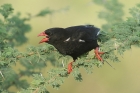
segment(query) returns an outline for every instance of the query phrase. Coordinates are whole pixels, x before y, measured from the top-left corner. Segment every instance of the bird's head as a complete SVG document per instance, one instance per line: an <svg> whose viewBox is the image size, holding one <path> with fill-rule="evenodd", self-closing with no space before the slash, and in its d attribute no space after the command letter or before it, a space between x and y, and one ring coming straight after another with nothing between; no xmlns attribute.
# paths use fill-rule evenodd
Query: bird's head
<svg viewBox="0 0 140 93"><path fill-rule="evenodd" d="M45 43L43 42L50 43L55 42L60 40L64 35L63 31L65 30L61 28L51 28L46 30L45 31L40 33L38 36L44 36L46 37L42 39L39 43Z"/></svg>

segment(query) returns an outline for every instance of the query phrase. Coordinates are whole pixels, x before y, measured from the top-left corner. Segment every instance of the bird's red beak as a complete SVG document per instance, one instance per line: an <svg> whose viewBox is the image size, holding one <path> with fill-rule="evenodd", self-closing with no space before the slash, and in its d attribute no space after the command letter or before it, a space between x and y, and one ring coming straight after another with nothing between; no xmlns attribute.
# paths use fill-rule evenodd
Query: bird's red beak
<svg viewBox="0 0 140 93"><path fill-rule="evenodd" d="M43 38L39 43L39 44L42 43L50 41L49 40L49 38Z"/></svg>
<svg viewBox="0 0 140 93"><path fill-rule="evenodd" d="M38 38L40 36L46 36L48 35L44 33L46 32L40 32L42 33L38 34Z"/></svg>
<svg viewBox="0 0 140 93"><path fill-rule="evenodd" d="M38 38L40 36L46 36L46 38L43 38L39 43L39 44L44 42L48 42L49 40L48 35L44 32L40 32L42 33L38 34Z"/></svg>

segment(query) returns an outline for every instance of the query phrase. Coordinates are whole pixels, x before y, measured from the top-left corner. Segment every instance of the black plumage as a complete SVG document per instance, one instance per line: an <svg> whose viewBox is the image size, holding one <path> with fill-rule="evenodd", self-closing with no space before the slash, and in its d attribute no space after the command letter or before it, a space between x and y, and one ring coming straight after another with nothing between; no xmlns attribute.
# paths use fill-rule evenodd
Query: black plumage
<svg viewBox="0 0 140 93"><path fill-rule="evenodd" d="M97 40L99 32L100 29L95 27L92 25L82 25L78 26L74 26L66 28L52 28L48 29L38 35L41 36L46 36L46 38L42 39L39 43L46 42L54 46L60 53L64 55L68 55L72 57L74 61L78 58L77 57L81 56L82 54L86 53L91 50L94 49L98 48L99 46L97 42ZM97 56L99 56L98 54Z"/></svg>

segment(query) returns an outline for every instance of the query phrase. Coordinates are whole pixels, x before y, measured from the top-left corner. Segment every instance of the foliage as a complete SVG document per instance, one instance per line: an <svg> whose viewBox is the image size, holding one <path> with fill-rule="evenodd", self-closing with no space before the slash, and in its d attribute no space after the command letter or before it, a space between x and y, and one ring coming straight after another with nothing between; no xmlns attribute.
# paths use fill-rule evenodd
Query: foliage
<svg viewBox="0 0 140 93"><path fill-rule="evenodd" d="M48 44L47 44L43 46L36 47L32 46L28 48L26 52L20 52L16 49L13 47L9 47L9 45L16 45L15 41L20 43L25 41L19 41L15 39L17 34L22 34L29 30L29 28L31 28L29 24L25 24L25 21L29 20L33 17L29 15L29 18L22 18L24 19L19 18L19 12L16 16L11 15L13 8L8 4L4 4L1 9L0 7L0 12L4 17L4 21L0 20L0 33L1 38L0 41L1 45L0 52L0 92L3 93L10 93L7 89L11 86L15 85L20 91L16 92L19 93L49 93L48 89L47 91L48 86L52 86L54 88L59 88L64 82L64 81L69 75L67 72L67 63L69 59L69 57L59 54L57 50L52 46ZM111 30L102 34L108 39L104 40L103 39L105 38L99 38L101 42L100 41L100 45L101 51L107 52L101 57L105 60L103 61L106 62L109 60L116 62L120 61L119 60L117 54L123 54L123 52L131 48L132 45L140 47L140 7L136 7L129 10L132 17L129 17L126 21L116 22L116 19L112 26ZM73 75L74 79L78 81L82 81L82 76L79 70L80 67L83 67L87 72L88 73L92 73L94 66L100 67L104 64L95 58L93 54L91 55L84 55L76 60L77 61L73 63L73 70L71 74ZM46 66L48 61L49 61L53 64L52 65L56 66L55 68L51 69L47 72L47 76L42 74L41 73L41 69ZM16 64L20 62L25 68L25 70L19 69L18 68L18 73L15 72L12 67L15 63ZM23 76L32 76L33 78L32 83L29 85L26 80L21 80L19 79ZM44 16L45 13L52 13L52 12L48 10L44 11L44 10L40 12L35 16ZM17 29L22 33L17 33L12 29ZM20 25L26 27L24 28L19 30ZM13 36L15 40L11 40L13 39ZM58 63L57 65L54 63ZM116 2L116 0L113 1ZM13 33L15 34L10 34Z"/></svg>
<svg viewBox="0 0 140 93"><path fill-rule="evenodd" d="M12 16L13 10L14 10L10 4L4 4L6 5L2 5L0 8L0 13L4 18L4 20L0 20L0 36L1 34L0 41L0 49L3 49L4 47L11 46L17 46L21 45L27 41L28 40L26 36L25 37L25 33L29 32L31 29L31 27L28 23L27 25L27 21L31 20L31 18L40 17L44 16L51 13L52 14L53 12L54 11L47 8L45 9L33 16L29 13L27 13L28 15L28 17L22 18L20 18L21 13L18 12L17 14L13 15Z"/></svg>
<svg viewBox="0 0 140 93"><path fill-rule="evenodd" d="M106 31L110 31L112 26L119 22L121 22L123 20L122 17L124 15L123 10L123 5L122 4L117 1L119 0L92 0L97 4L103 6L104 10L100 11L98 15L99 17L100 18L106 20L107 23L103 25L102 24L102 29Z"/></svg>
<svg viewBox="0 0 140 93"><path fill-rule="evenodd" d="M102 25L102 31L100 33L99 41L103 43L104 42L105 42L111 38L107 37L107 35L111 30L112 32L112 26L113 26L118 23L124 20L122 18L124 14L123 11L123 6L122 4L117 1L119 0L94 0L92 1L98 5L102 6L103 8L103 10L99 12L98 17L105 20L106 22L106 23Z"/></svg>
<svg viewBox="0 0 140 93"><path fill-rule="evenodd" d="M24 34L27 32L29 32L31 28L30 25L25 23L27 21L26 18L22 18L21 20L20 15L18 12L16 15L12 15L13 11L14 10L10 4L4 4L6 5L2 5L0 9L0 13L3 15L4 19L5 20L0 20L0 31L1 37L0 41L1 45L0 44L0 49L4 49L2 48L9 46L20 45L26 42L27 40L27 39Z"/></svg>
<svg viewBox="0 0 140 93"><path fill-rule="evenodd" d="M12 86L14 85L18 88L27 88L29 85L26 80L21 80L21 77L26 76L31 76L32 74L39 73L39 71L35 71L35 68L41 69L41 68L46 66L44 61L45 61L43 56L38 56L36 55L41 55L37 52L34 54L32 54L35 48L31 47L27 49L30 52L26 53L22 53L12 47L21 45L27 41L28 39L25 35L25 33L29 32L31 29L31 27L27 22L33 18L37 17L41 17L51 13L51 14L55 12L54 11L47 8L43 10L35 15L33 16L29 13L28 12L28 17L21 18L20 16L21 14L19 11L17 14L13 14L14 9L13 9L11 4L5 4L0 7L0 13L2 16L0 20L0 76L1 74L0 81L1 81L0 85L0 89L2 92L3 93L7 93L2 89L7 89ZM18 71L13 70L12 66L15 64L17 63L15 62L19 62L26 68L25 70L19 69L17 74L16 72ZM37 64L32 62L35 62L36 59L39 59L38 60ZM44 48L42 47L40 51L43 51ZM48 50L51 50L49 47L48 48ZM45 12L46 11L51 11L49 12ZM38 58L35 59L36 56ZM29 65L28 63L30 63L30 67ZM20 57L21 55L22 57L22 58ZM51 59L51 58L52 57L48 58ZM29 59L27 59L28 57ZM39 48L38 49L39 51ZM30 55L30 58L29 57Z"/></svg>

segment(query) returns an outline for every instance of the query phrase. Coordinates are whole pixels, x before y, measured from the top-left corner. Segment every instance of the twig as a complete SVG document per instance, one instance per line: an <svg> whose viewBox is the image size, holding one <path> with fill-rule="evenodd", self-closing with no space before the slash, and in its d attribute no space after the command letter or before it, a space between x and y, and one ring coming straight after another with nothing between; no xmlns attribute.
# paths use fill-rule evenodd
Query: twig
<svg viewBox="0 0 140 93"><path fill-rule="evenodd" d="M34 90L33 93L38 93L39 88L36 88L35 92Z"/></svg>
<svg viewBox="0 0 140 93"><path fill-rule="evenodd" d="M65 66L63 61L62 59L62 63L63 67Z"/></svg>
<svg viewBox="0 0 140 93"><path fill-rule="evenodd" d="M115 69L108 61L104 60L105 62L115 70Z"/></svg>

